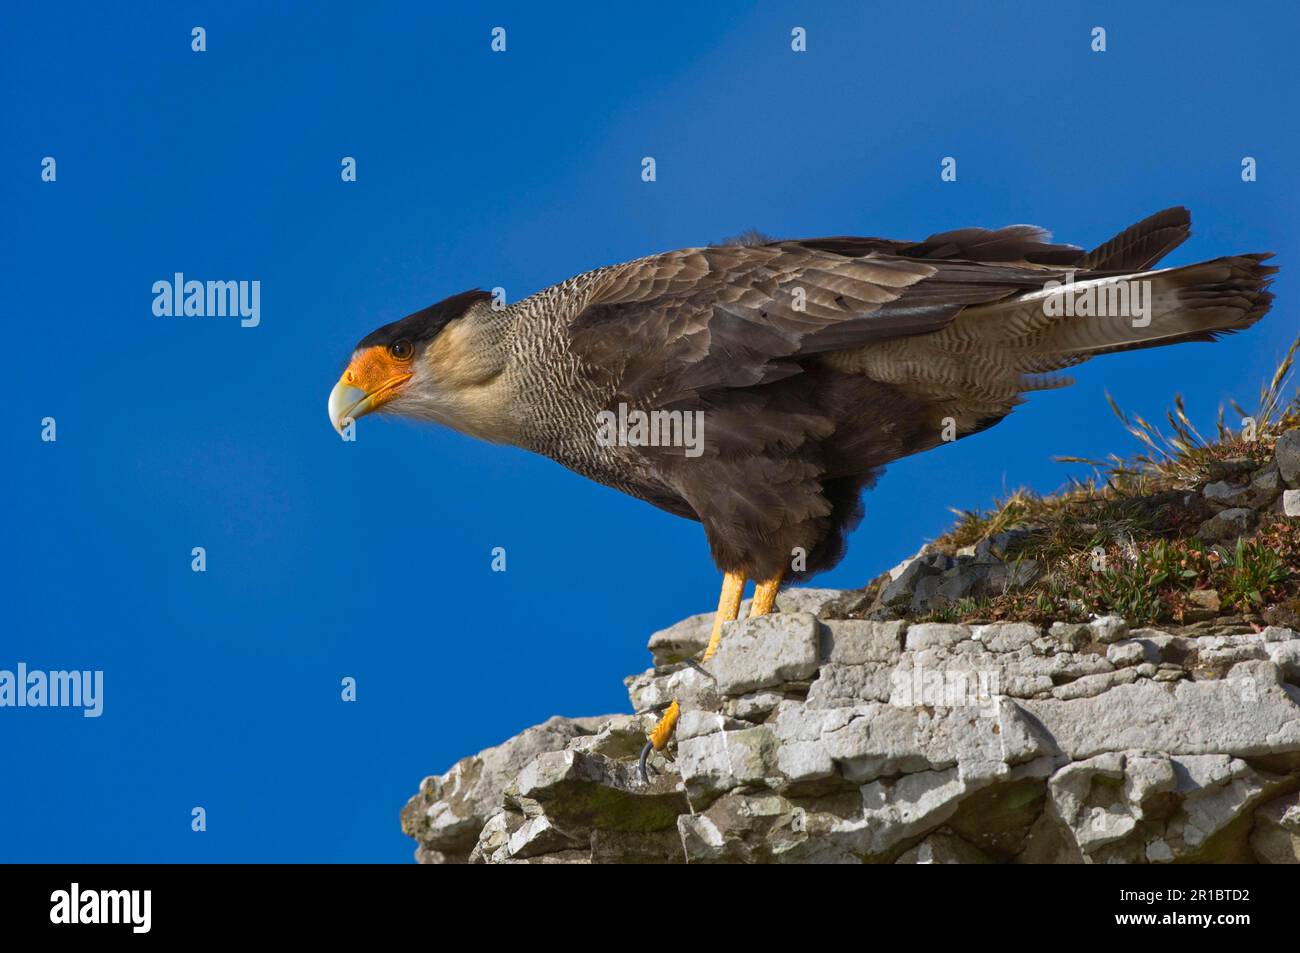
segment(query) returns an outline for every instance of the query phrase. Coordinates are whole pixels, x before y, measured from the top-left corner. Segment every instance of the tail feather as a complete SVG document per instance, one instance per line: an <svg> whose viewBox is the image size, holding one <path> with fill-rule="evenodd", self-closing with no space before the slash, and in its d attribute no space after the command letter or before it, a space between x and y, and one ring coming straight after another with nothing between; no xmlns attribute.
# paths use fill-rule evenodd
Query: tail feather
<svg viewBox="0 0 1300 953"><path fill-rule="evenodd" d="M1131 226L1080 259L1077 267L1087 270L1114 271L1135 271L1148 269L1180 245L1190 237L1190 211L1180 206L1162 210Z"/></svg>
<svg viewBox="0 0 1300 953"><path fill-rule="evenodd" d="M832 357L837 368L863 373L931 406L937 419L955 419L959 437L976 432L1008 414L1026 392L1070 383L1057 373L1100 355L1191 341L1209 341L1250 327L1267 313L1274 296L1268 289L1277 268L1266 264L1272 253L1234 255L1170 269L1078 276L1069 295L1075 303L1091 289L1099 298L1124 290L1136 308L1069 313L1061 306L1066 297L1058 287L965 309L946 327L933 333L891 340ZM1115 248L1100 255L1107 262L1149 255L1153 246L1140 237L1125 250L1120 235ZM932 445L939 439L926 431L916 437L915 450ZM1157 244L1172 247L1167 233Z"/></svg>
<svg viewBox="0 0 1300 953"><path fill-rule="evenodd" d="M1272 253L1258 253L1223 257L1186 266L1099 279L1076 285L1076 290L1094 284L1100 286L1125 285L1145 296L1147 313L1139 319L1131 311L1120 315L1059 317L1050 321L1035 315L1033 322L1040 329L1029 349L1044 359L1043 370L1072 365L1098 355L1192 341L1210 341L1248 328L1267 314L1274 296L1268 289L1277 268L1264 263Z"/></svg>

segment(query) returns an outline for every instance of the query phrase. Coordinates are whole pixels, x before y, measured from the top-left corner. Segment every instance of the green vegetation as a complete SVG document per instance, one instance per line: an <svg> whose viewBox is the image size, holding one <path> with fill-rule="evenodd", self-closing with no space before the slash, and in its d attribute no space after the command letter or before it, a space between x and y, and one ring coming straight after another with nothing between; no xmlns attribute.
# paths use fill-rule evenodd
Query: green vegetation
<svg viewBox="0 0 1300 953"><path fill-rule="evenodd" d="M1083 619L1092 614L1115 613L1136 625L1186 621L1209 614L1239 614L1256 621L1269 621L1270 612L1292 619L1300 608L1300 523L1265 507L1253 536L1226 547L1206 545L1195 534L1214 512L1200 492L1206 484L1224 480L1241 485L1270 463L1278 436L1300 426L1300 394L1283 397L1300 343L1298 338L1259 395L1258 409L1251 415L1232 401L1234 413L1254 420L1253 431L1229 429L1221 407L1215 435L1207 439L1194 429L1179 395L1168 413L1169 434L1138 416L1127 414L1107 395L1113 411L1143 448L1136 456L1098 461L1066 456L1058 460L1091 465L1094 474L1047 496L1020 488L987 510L958 511L956 524L934 543L937 550L952 555L988 536L1012 529L1029 531L1015 552L1019 560L1037 560L1043 570L1032 587L985 599L966 599L945 606L926 617L930 621L962 621Z"/></svg>

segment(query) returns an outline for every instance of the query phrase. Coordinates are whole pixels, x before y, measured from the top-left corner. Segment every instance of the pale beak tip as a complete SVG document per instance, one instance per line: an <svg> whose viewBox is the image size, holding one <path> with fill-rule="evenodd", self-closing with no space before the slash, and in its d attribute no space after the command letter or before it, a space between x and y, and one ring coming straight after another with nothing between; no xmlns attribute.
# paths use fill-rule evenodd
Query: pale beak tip
<svg viewBox="0 0 1300 953"><path fill-rule="evenodd" d="M366 398L365 392L340 380L334 387L329 396L327 408L331 425L339 435L343 437L345 427L354 420L354 412Z"/></svg>

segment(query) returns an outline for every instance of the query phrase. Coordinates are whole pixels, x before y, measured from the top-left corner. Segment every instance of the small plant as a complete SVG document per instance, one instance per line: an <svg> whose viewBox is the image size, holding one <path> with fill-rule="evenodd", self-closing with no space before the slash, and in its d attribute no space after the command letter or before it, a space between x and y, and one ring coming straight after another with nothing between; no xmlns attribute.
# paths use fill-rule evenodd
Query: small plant
<svg viewBox="0 0 1300 953"><path fill-rule="evenodd" d="M1132 624L1144 624L1156 621L1168 613L1168 602L1163 596L1168 589L1188 589L1198 573L1182 564L1182 554L1166 541L1160 540L1152 545L1138 548L1127 554L1120 553L1107 568L1090 579L1084 579L1076 590L1076 596L1086 604L1091 602L1096 612L1121 615Z"/></svg>
<svg viewBox="0 0 1300 953"><path fill-rule="evenodd" d="M1241 611L1251 611L1262 606L1270 590L1290 579L1291 571L1277 551L1261 541L1249 541L1239 537L1234 551L1219 549L1220 559L1216 576L1219 589L1226 603Z"/></svg>

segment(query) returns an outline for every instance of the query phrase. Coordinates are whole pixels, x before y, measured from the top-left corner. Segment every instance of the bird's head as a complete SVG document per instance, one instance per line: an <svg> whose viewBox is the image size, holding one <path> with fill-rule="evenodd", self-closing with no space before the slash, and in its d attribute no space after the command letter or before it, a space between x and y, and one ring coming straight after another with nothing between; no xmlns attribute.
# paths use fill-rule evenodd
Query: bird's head
<svg viewBox="0 0 1300 953"><path fill-rule="evenodd" d="M358 342L347 367L329 395L328 410L331 423L341 435L349 422L378 411L437 421L474 434L484 400L483 391L502 369L495 335L485 333L496 325L491 320L490 293L469 290L375 330Z"/></svg>

